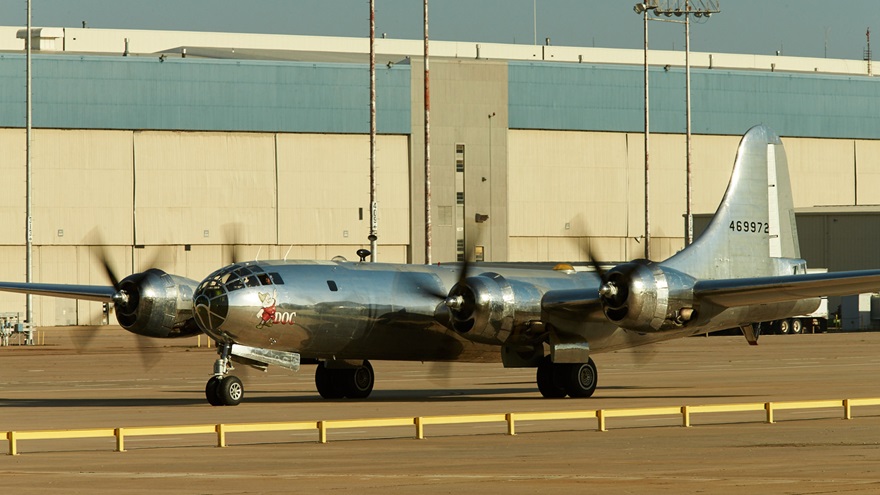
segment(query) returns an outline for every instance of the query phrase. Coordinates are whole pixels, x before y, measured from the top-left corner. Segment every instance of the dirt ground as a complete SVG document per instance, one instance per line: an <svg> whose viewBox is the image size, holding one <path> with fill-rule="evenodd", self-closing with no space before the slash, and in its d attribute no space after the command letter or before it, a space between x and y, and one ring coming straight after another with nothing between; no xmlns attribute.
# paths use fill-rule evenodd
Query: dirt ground
<svg viewBox="0 0 880 495"><path fill-rule="evenodd" d="M216 448L213 435L166 436L127 438L125 453L114 452L114 439L20 441L18 456L0 455L0 491L19 494L74 493L121 494L163 491L191 494L287 493L306 490L345 494L536 493L833 493L880 493L880 406L855 407L853 420L843 420L841 408L776 412L776 424L765 424L763 412L694 415L691 428L680 427L680 417L609 418L607 432L596 431L596 421L517 422L517 436L507 436L503 423L426 427L426 440L415 440L412 427L330 431L328 444L319 444L316 431L229 434L227 448ZM534 370L503 369L500 364L451 364L375 362L376 386L369 400L321 400L314 388L313 366L304 366L298 374L284 370L237 370L245 385L245 401L237 407L210 407L203 395L216 353L193 340L144 342L116 327L84 328L42 328L37 340L45 345L0 347L0 431L318 420L591 409L880 397L880 333L762 336L759 347L748 346L742 337L695 337L624 352L594 355L599 371L599 388L592 399L542 400L535 385Z"/></svg>

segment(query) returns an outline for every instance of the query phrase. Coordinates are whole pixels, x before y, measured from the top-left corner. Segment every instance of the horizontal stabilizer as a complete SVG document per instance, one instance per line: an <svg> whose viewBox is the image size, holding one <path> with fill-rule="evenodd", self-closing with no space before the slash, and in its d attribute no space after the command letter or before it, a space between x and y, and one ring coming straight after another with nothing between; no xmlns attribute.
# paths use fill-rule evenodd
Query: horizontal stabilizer
<svg viewBox="0 0 880 495"><path fill-rule="evenodd" d="M694 296L696 300L710 303L723 307L733 307L777 303L826 296L842 296L876 291L880 289L880 270L861 270L861 271L821 273L740 279L706 280L697 282L694 287Z"/></svg>

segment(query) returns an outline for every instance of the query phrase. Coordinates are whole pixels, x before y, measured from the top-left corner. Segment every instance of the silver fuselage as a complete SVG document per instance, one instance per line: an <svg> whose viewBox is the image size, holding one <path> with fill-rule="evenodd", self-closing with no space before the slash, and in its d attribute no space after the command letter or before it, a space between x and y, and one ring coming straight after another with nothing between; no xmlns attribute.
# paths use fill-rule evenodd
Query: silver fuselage
<svg viewBox="0 0 880 495"><path fill-rule="evenodd" d="M460 277L459 265L409 265L348 262L266 261L232 265L210 275L195 292L196 318L203 331L219 342L300 353L306 359L358 359L432 361L456 360L465 361L497 360L502 345L512 342L525 331L523 321L515 324L494 341L479 340L453 330L443 323L443 300L433 294L447 294ZM590 343L591 352L602 352L737 326L741 321L763 321L810 309L816 304L811 300L792 303L713 311L692 324L656 332L638 332L623 330L601 318L593 320L538 313L533 316L562 332L580 337ZM528 281L532 290L515 302L516 307L541 306L543 296L550 291L574 290L589 294L598 290L600 280L595 272L552 269L500 263L482 268L480 264L470 265L469 274L478 275L488 272L511 280ZM212 279L222 286L210 301L201 298ZM218 317L199 317L200 306L208 306Z"/></svg>

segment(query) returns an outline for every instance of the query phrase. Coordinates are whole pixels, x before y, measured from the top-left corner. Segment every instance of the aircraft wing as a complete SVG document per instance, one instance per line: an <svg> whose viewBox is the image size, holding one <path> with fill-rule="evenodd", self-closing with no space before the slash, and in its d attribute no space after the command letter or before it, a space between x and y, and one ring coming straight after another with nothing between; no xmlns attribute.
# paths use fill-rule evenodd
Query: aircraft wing
<svg viewBox="0 0 880 495"><path fill-rule="evenodd" d="M111 302L117 291L111 286L67 285L63 284L24 283L4 282L0 282L0 291L22 293L46 296L76 299L104 302Z"/></svg>
<svg viewBox="0 0 880 495"><path fill-rule="evenodd" d="M723 307L733 307L784 302L817 297L850 295L880 290L880 270L861 270L853 271L738 279L708 280L698 281L694 286L694 300L705 301Z"/></svg>
<svg viewBox="0 0 880 495"><path fill-rule="evenodd" d="M547 313L567 319L583 321L604 322L608 321L605 317L597 289L570 289L566 290L558 290L547 292L542 299L542 310Z"/></svg>

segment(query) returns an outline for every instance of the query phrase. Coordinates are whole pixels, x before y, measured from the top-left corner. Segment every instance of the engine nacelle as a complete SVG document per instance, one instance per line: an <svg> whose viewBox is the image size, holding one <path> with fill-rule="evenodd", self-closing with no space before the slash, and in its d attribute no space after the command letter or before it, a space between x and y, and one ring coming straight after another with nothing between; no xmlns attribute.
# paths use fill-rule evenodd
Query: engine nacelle
<svg viewBox="0 0 880 495"><path fill-rule="evenodd" d="M541 315L541 299L544 293L534 285L514 280L508 280L496 273L489 272L466 278L463 284L456 285L450 292L447 304L450 308L452 328L466 338L476 342L491 344L503 344L517 327L539 319Z"/></svg>
<svg viewBox="0 0 880 495"><path fill-rule="evenodd" d="M150 269L144 272L128 276L119 283L119 293L115 300L115 309L117 320L122 327L135 334L159 338L171 338L191 336L201 332L193 320L193 292L199 283L190 279L169 274L159 269Z"/></svg>
<svg viewBox="0 0 880 495"><path fill-rule="evenodd" d="M607 318L622 328L642 332L655 332L680 327L695 316L693 305L693 290L695 279L681 272L644 260L637 260L616 266L605 275L603 285L600 289L604 312Z"/></svg>

